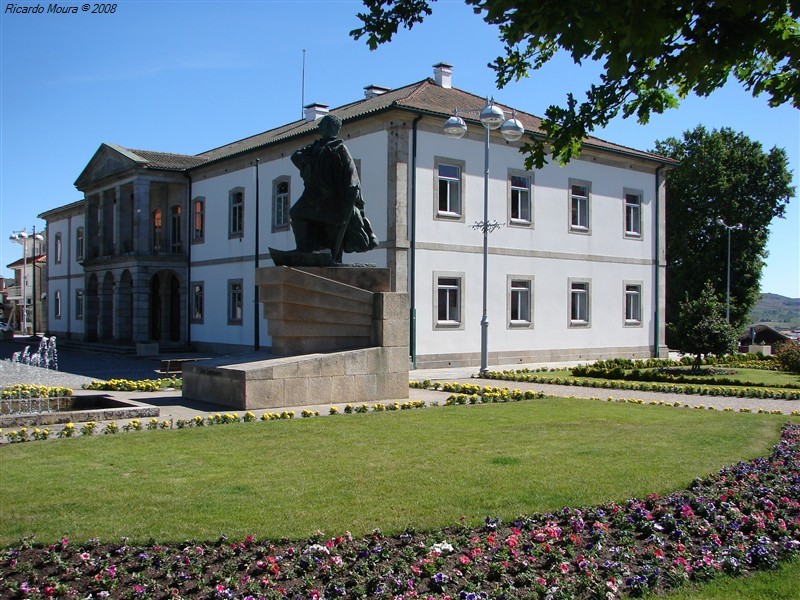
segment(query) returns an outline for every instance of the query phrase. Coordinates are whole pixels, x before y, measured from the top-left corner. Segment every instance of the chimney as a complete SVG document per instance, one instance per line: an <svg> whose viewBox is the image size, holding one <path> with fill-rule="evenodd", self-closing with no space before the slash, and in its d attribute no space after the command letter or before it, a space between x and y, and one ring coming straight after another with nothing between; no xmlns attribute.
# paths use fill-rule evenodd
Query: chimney
<svg viewBox="0 0 800 600"><path fill-rule="evenodd" d="M450 89L452 86L452 76L453 66L443 62L441 62L434 65L434 73L435 83L442 88Z"/></svg>
<svg viewBox="0 0 800 600"><path fill-rule="evenodd" d="M391 90L385 87L373 84L365 87L364 88L365 99L371 99L375 97L383 94Z"/></svg>
<svg viewBox="0 0 800 600"><path fill-rule="evenodd" d="M323 117L329 113L329 106L324 104L317 103L313 103L304 106L305 121L312 122L317 120Z"/></svg>

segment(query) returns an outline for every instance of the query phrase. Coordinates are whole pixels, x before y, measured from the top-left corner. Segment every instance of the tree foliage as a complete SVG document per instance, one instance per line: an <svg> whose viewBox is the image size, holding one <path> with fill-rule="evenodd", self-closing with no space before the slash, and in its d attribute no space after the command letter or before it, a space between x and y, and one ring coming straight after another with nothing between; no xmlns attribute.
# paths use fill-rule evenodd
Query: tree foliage
<svg viewBox="0 0 800 600"><path fill-rule="evenodd" d="M679 100L692 92L704 97L722 86L732 74L753 95L767 94L770 105L777 106L789 102L800 109L800 2L793 0L709 0L635 2L559 0L463 0L488 23L498 26L505 53L488 65L495 70L499 88L523 77L547 63L559 49L567 51L577 65L587 60L601 61L605 70L598 83L591 85L581 103L570 93L563 106L549 106L542 125L546 138L535 138L522 149L528 152L526 166L542 168L549 150L562 164L579 155L582 141L594 130L603 127L620 112L626 117L634 115L645 124L651 115L679 105ZM358 14L363 26L350 32L355 39L365 38L370 49L390 41L401 26L410 29L431 14L433 0L362 0L368 11Z"/></svg>
<svg viewBox="0 0 800 600"><path fill-rule="evenodd" d="M703 357L711 354L720 356L732 353L736 349L737 339L736 331L725 319L725 304L717 299L714 287L711 283L706 283L698 297L691 299L688 293L680 306L680 314L677 322L672 327L674 340L670 343L681 353L695 356L693 370L698 371Z"/></svg>
<svg viewBox="0 0 800 600"><path fill-rule="evenodd" d="M742 223L742 230L732 230L730 236L731 266L731 322L738 331L747 325L747 319L759 296L759 282L767 253L766 247L771 219L783 216L786 205L794 194L786 151L776 148L764 153L761 144L728 128L709 132L701 125L685 133L681 139L671 138L656 143L656 152L679 161L679 165L667 174L666 232L667 272L666 321L670 323L677 320L684 297L699 297L707 282L711 282L723 300L727 284L727 255L728 233L718 220L730 226Z"/></svg>

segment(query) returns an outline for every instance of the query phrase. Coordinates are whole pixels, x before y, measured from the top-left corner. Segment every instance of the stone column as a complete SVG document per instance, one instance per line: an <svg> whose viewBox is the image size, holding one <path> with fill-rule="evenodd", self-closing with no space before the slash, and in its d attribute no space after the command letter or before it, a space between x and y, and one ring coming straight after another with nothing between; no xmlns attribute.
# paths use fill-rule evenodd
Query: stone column
<svg viewBox="0 0 800 600"><path fill-rule="evenodd" d="M392 277L391 286L393 292L408 292L408 251L409 245L408 222L408 190L409 128L404 125L390 127L387 131L388 138L387 225L387 266L391 269Z"/></svg>
<svg viewBox="0 0 800 600"><path fill-rule="evenodd" d="M133 231L133 250L135 254L144 255L151 253L151 245L149 224L150 206L150 181L143 179L137 179L133 184L134 201L133 216L133 223L132 227Z"/></svg>
<svg viewBox="0 0 800 600"><path fill-rule="evenodd" d="M132 338L134 342L148 342L150 339L150 275L148 267L138 267L133 274L132 288Z"/></svg>

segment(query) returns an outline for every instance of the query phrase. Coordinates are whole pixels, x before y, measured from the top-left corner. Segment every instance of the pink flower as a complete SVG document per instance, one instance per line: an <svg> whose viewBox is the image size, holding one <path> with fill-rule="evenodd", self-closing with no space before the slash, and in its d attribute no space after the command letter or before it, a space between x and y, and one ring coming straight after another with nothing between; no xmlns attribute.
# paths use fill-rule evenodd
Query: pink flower
<svg viewBox="0 0 800 600"><path fill-rule="evenodd" d="M468 556L464 555L460 555L459 558L459 562L463 565L467 565L471 563L472 562L470 558Z"/></svg>

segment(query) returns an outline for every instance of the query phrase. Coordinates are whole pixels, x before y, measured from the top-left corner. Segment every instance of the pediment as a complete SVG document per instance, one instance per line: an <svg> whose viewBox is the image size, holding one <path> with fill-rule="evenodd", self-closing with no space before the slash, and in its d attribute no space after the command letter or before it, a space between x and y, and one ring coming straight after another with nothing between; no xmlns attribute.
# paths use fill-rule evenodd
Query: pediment
<svg viewBox="0 0 800 600"><path fill-rule="evenodd" d="M117 174L125 173L148 164L147 160L126 149L116 145L105 143L101 145L75 182L76 188L82 191L96 182L110 178Z"/></svg>

